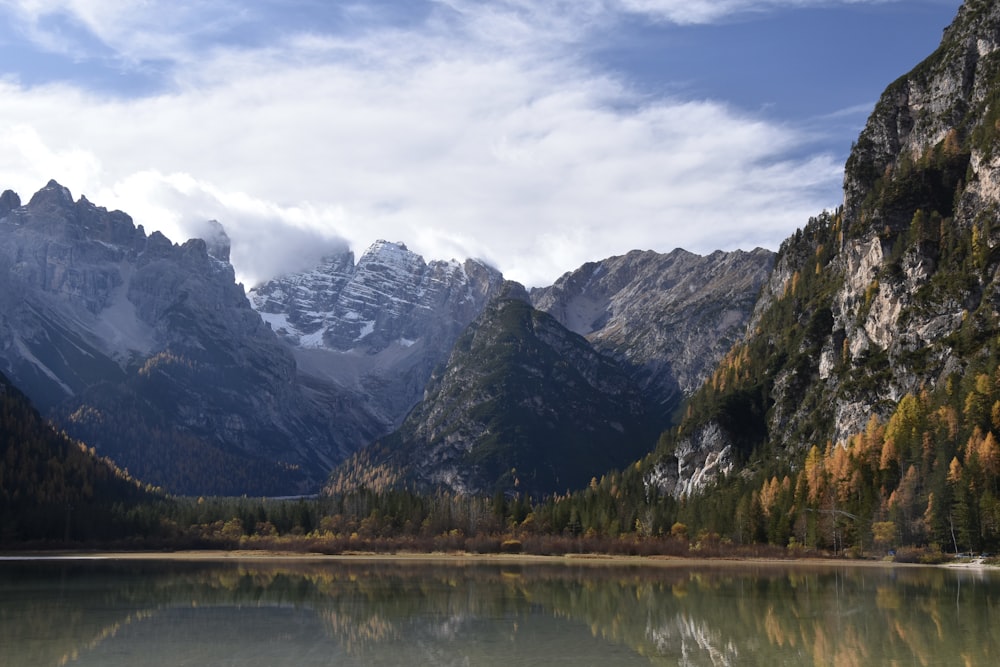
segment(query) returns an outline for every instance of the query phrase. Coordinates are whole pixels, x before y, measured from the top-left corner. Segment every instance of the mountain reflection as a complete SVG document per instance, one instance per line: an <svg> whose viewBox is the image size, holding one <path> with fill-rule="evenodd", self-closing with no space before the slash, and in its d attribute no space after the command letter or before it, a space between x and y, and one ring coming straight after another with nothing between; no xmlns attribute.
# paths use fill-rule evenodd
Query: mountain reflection
<svg viewBox="0 0 1000 667"><path fill-rule="evenodd" d="M771 565L632 567L577 564L498 565L469 562L339 561L309 562L250 561L239 563L122 562L0 563L0 639L6 665L128 664L138 651L165 652L203 663L222 655L246 665L265 664L279 656L296 664L512 664L579 656L625 664L686 665L738 665L790 662L821 665L938 664L995 665L1000 654L999 578L993 574L929 568L821 567ZM164 656L162 665L181 662Z"/></svg>

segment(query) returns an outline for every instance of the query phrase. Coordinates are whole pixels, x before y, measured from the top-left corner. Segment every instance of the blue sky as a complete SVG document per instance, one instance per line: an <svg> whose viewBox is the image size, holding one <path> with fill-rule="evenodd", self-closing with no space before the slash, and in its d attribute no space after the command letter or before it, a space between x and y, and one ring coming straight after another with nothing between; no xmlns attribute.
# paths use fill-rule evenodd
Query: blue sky
<svg viewBox="0 0 1000 667"><path fill-rule="evenodd" d="M305 268L322 254L347 244L359 254L378 238L403 242L429 259L480 257L526 285L544 285L583 263L636 248L663 251L775 247L811 216L840 204L843 162L882 89L933 51L961 3L956 0L524 0L220 1L0 0L0 185L26 198L53 178L97 204L126 211L148 230L160 229L176 242L198 234L204 219L219 219L233 238L233 264L247 286L282 271Z"/></svg>

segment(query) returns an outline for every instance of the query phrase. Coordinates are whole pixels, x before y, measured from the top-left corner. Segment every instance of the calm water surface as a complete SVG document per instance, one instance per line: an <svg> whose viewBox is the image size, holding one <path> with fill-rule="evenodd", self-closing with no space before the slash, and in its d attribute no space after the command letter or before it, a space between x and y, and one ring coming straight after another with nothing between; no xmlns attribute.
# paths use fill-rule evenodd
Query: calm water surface
<svg viewBox="0 0 1000 667"><path fill-rule="evenodd" d="M217 563L100 561L0 561L0 665L7 667L158 665L226 666L401 665L791 665L1000 665L1000 574L928 568L872 568L747 565L739 566L619 567L584 565L362 562L278 563L254 561Z"/></svg>

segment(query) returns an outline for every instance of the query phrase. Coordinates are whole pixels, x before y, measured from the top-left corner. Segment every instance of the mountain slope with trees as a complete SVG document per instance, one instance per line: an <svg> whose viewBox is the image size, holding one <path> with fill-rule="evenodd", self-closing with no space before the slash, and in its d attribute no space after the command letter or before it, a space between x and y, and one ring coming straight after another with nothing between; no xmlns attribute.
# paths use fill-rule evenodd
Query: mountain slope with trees
<svg viewBox="0 0 1000 667"><path fill-rule="evenodd" d="M56 430L40 416L25 396L0 373L0 544L34 540L65 540L87 538L113 538L134 534L146 528L140 515L128 511L141 503L154 501L161 497L158 492L139 483L107 459L97 456L94 450Z"/></svg>
<svg viewBox="0 0 1000 667"><path fill-rule="evenodd" d="M334 473L330 489L335 492L359 486L402 486L426 490L440 488L461 493L490 495L497 492L533 496L579 488L606 469L627 464L647 451L653 436L640 390L617 364L594 351L584 338L565 329L554 318L531 307L523 298L505 298L494 300L457 340L447 364L431 379L422 402L412 411L398 431L356 455Z"/></svg>

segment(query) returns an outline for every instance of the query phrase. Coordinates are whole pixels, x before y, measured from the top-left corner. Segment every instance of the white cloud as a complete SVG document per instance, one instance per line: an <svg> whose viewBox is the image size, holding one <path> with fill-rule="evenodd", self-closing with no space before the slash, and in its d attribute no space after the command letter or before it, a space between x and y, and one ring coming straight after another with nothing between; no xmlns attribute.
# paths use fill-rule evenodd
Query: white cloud
<svg viewBox="0 0 1000 667"><path fill-rule="evenodd" d="M456 0L441 5L419 31L396 28L361 31L353 35L292 34L263 48L216 48L180 57L170 91L135 99L102 97L65 84L29 88L0 82L0 127L16 128L0 136L0 187L14 187L25 197L52 177L98 204L125 210L149 231L162 228L175 242L202 218L218 218L234 240L233 263L248 284L306 256L304 250L345 239L358 253L379 237L403 242L429 259L477 257L494 262L508 277L538 286L585 262L637 248L708 250L776 244L828 202L819 200L840 182L840 167L829 157L786 158L810 140L797 132L737 113L720 103L644 98L618 80L585 69L564 46L586 35L587 24L598 19L599 4L561 3L541 17L535 3L470 3ZM31 2L35 15L56 8L72 10L99 31L117 3L53 2ZM137 49L126 28L138 35L156 28L145 14L127 14L123 26L101 38L123 49ZM171 20L162 43L173 43Z"/></svg>
<svg viewBox="0 0 1000 667"><path fill-rule="evenodd" d="M249 18L243 4L220 0L207 3L194 0L144 0L140 2L122 2L118 0L0 0L0 8L5 9L16 24L37 44L46 50L80 58L95 56L90 40L96 40L127 64L147 59L176 59L188 53L193 38L226 32Z"/></svg>
<svg viewBox="0 0 1000 667"><path fill-rule="evenodd" d="M130 212L137 224L143 224L147 231L159 230L176 243L195 237L203 237L207 229L206 220L223 221L232 242L231 260L237 271L237 279L249 287L281 273L309 269L328 253L342 251L348 245L345 241L326 231L342 222L343 214L338 208L284 207L241 192L228 192L183 173L163 174L153 170L135 173L87 198L96 199L103 205Z"/></svg>
<svg viewBox="0 0 1000 667"><path fill-rule="evenodd" d="M822 7L849 4L886 4L903 0L614 0L626 11L654 16L660 19L681 25L710 23L736 15L766 12L784 8L799 8Z"/></svg>
<svg viewBox="0 0 1000 667"><path fill-rule="evenodd" d="M80 184L86 187L97 184L100 167L95 154L69 144L53 148L47 144L32 125L22 122L11 122L5 130L0 130L0 173L9 174L8 181L0 185L3 189L21 189L20 195L30 195L34 190L24 191L24 187L40 188L50 179ZM8 91L0 84L0 96Z"/></svg>

